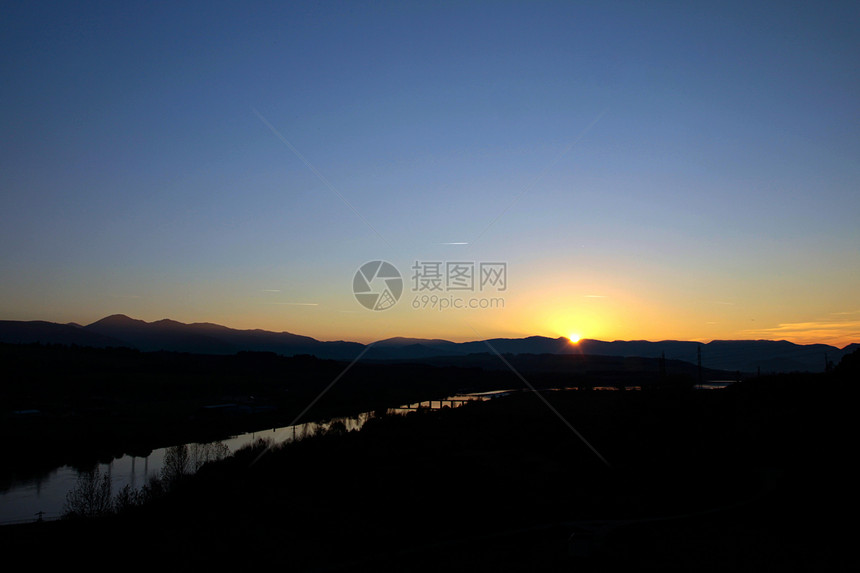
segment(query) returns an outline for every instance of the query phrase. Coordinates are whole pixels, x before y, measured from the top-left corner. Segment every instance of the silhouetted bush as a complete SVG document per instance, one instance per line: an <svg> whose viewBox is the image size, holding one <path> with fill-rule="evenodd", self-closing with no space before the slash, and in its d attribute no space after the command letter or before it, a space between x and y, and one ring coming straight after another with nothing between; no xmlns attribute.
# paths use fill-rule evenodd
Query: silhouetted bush
<svg viewBox="0 0 860 573"><path fill-rule="evenodd" d="M252 459L258 456L267 450L274 447L273 441L269 438L257 438L256 440L240 448L234 453L232 457L238 459Z"/></svg>
<svg viewBox="0 0 860 573"><path fill-rule="evenodd" d="M345 423L341 420L336 420L331 423L326 431L326 435L331 435L335 436L342 435L347 433L347 428Z"/></svg>
<svg viewBox="0 0 860 573"><path fill-rule="evenodd" d="M188 446L183 444L183 445L167 448L161 473L161 479L166 488L170 489L192 471L192 462Z"/></svg>
<svg viewBox="0 0 860 573"><path fill-rule="evenodd" d="M199 470L205 463L221 460L230 455L229 449L223 442L213 442L204 444L191 444L189 453L191 469L195 472Z"/></svg>
<svg viewBox="0 0 860 573"><path fill-rule="evenodd" d="M165 488L163 482L156 476L150 476L148 482L136 493L136 500L139 505L147 504L161 497L165 494Z"/></svg>
<svg viewBox="0 0 860 573"><path fill-rule="evenodd" d="M106 474L102 475L97 467L90 471L80 473L75 488L67 493L64 511L64 517L70 518L77 517L82 517L86 518L103 516L111 513L113 509L111 494L111 482L110 475Z"/></svg>
<svg viewBox="0 0 860 573"><path fill-rule="evenodd" d="M140 493L127 484L117 492L116 496L114 497L112 506L115 513L124 513L139 505L140 505Z"/></svg>
<svg viewBox="0 0 860 573"><path fill-rule="evenodd" d="M857 348L851 353L844 356L836 367L835 369L835 373L840 376L845 377L851 376L856 377L860 376L860 348Z"/></svg>

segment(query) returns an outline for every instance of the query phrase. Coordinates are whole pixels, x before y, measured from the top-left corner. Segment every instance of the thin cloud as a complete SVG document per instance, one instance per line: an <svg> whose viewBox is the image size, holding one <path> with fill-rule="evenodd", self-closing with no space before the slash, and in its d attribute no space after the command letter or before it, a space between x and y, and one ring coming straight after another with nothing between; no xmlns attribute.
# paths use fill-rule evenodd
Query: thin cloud
<svg viewBox="0 0 860 573"><path fill-rule="evenodd" d="M750 329L743 331L746 335L755 337L802 340L813 342L826 340L843 341L851 339L860 340L860 320L842 321L831 321L813 321L789 323L782 323L775 327L756 329Z"/></svg>

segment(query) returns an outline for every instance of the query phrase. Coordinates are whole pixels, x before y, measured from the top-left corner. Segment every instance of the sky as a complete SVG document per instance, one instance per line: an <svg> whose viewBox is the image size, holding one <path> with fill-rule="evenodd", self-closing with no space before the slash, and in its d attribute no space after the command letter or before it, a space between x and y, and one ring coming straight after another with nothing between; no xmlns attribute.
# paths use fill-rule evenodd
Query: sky
<svg viewBox="0 0 860 573"><path fill-rule="evenodd" d="M117 312L148 321L165 318L298 333L324 340L372 341L397 336L462 340L536 335L635 340L777 339L842 346L860 339L860 5L856 2L607 2L131 2L5 3L0 22L0 319L88 323ZM370 261L388 261L402 279L368 276L363 286L386 302L368 310L355 295L356 274Z"/></svg>

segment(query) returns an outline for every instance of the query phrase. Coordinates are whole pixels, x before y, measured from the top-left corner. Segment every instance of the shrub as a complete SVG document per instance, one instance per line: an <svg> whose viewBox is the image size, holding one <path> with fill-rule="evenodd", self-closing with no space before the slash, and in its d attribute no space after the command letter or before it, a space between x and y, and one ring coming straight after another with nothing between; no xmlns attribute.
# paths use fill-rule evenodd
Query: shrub
<svg viewBox="0 0 860 573"><path fill-rule="evenodd" d="M110 514L113 508L111 493L111 481L109 473L102 475L96 466L92 471L79 473L76 487L67 493L64 511L64 517L96 517Z"/></svg>

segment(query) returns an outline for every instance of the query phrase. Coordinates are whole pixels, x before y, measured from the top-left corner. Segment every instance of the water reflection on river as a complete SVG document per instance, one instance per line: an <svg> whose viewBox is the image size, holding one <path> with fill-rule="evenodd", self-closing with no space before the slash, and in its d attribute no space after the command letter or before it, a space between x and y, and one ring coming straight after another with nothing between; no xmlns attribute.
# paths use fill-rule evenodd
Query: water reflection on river
<svg viewBox="0 0 860 573"><path fill-rule="evenodd" d="M79 470L70 466L64 466L38 478L13 484L10 489L0 494L0 524L37 520L39 511L43 519L56 519L62 514L67 493L76 486ZM214 451L232 453L260 439L270 440L274 445L310 436L327 429L334 423L342 423L347 431L360 429L373 415L370 411L354 417L333 419L322 422L312 422L237 435L213 444L188 444L192 467L196 466ZM168 448L158 448L145 457L126 455L98 465L99 473L110 475L114 494L127 485L134 489L144 486L151 477L159 477ZM507 392L491 392L487 393L458 395L439 400L425 401L390 409L390 413L402 414L420 408L458 407L469 401L489 399Z"/></svg>
<svg viewBox="0 0 860 573"><path fill-rule="evenodd" d="M69 466L63 466L40 478L12 484L10 489L0 494L0 524L35 520L39 511L44 519L55 519L61 516L67 492L75 487L79 473L77 469ZM343 423L347 431L360 429L374 414L367 412L349 418L337 418L323 422L313 422L238 435L212 445L188 444L193 468L196 455L198 460L215 450L231 453L260 439L265 439L277 444L303 438L328 429L332 423ZM145 457L125 455L98 466L100 473L110 475L114 494L126 485L136 489L144 486L150 478L159 476L164 462L164 458L168 448L158 448ZM483 401L510 393L507 389L498 391L455 395L439 400L427 400L390 409L388 413L403 414L422 408L437 409L444 407L458 407L471 401L479 400ZM711 381L695 386L700 389L717 389L727 387L733 381ZM613 386L595 386L590 390L620 390ZM624 390L640 390L640 386L630 386ZM577 390L580 388L565 388L560 390Z"/></svg>

